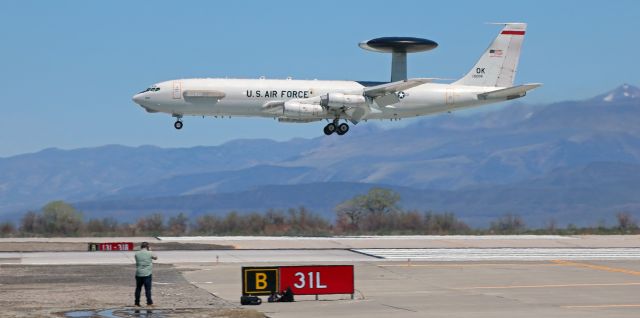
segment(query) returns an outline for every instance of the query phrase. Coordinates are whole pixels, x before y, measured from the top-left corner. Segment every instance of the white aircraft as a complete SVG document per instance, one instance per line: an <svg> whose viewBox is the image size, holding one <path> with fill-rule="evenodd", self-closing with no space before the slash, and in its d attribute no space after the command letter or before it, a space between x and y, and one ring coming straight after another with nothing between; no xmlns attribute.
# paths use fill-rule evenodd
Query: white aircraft
<svg viewBox="0 0 640 318"><path fill-rule="evenodd" d="M393 53L391 82L381 82L305 80L239 79L213 78L172 80L158 83L133 96L133 101L150 113L161 112L176 116L175 129L183 128L182 117L186 115L207 116L251 116L276 118L279 122L304 123L325 120L329 122L324 128L324 133L342 135L349 131L348 121L354 124L371 119L398 119L440 113L523 97L529 91L542 85L537 83L513 86L526 26L524 23L500 23L505 26L470 71L461 79L449 84L434 83L435 78L406 78L406 54L435 48L438 44L427 39L399 37L375 39L360 43L360 47L373 51Z"/></svg>

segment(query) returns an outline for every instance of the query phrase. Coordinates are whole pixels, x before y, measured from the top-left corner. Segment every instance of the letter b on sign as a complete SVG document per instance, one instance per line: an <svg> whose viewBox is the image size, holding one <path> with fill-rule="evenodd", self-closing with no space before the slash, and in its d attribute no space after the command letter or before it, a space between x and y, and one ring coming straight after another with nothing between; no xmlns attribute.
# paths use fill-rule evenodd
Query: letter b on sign
<svg viewBox="0 0 640 318"><path fill-rule="evenodd" d="M265 273L260 272L255 274L255 289L258 290L265 290L268 286L267 278L268 278L267 274Z"/></svg>
<svg viewBox="0 0 640 318"><path fill-rule="evenodd" d="M278 277L279 269L272 267L242 267L243 295L269 295L278 290L278 285L279 279Z"/></svg>

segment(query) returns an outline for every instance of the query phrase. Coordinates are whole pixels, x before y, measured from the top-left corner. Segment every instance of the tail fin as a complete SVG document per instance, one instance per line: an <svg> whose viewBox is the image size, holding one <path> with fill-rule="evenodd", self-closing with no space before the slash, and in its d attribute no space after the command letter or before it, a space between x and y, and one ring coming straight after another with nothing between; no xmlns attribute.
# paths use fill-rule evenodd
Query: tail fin
<svg viewBox="0 0 640 318"><path fill-rule="evenodd" d="M453 84L460 85L498 87L511 87L513 85L518 64L527 24L523 23L499 23L505 25L501 32L490 45L469 73Z"/></svg>

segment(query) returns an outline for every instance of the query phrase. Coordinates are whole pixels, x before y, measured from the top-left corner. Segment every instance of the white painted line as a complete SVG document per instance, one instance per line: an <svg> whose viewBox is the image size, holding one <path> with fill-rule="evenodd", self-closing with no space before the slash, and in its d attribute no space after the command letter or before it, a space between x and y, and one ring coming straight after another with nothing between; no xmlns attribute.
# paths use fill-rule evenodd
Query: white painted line
<svg viewBox="0 0 640 318"><path fill-rule="evenodd" d="M513 260L517 261L530 260L586 260L609 259L640 259L640 248L472 248L474 249L465 248L457 249L440 248L436 249L353 249L357 252L389 260L442 261L476 261L499 260Z"/></svg>
<svg viewBox="0 0 640 318"><path fill-rule="evenodd" d="M155 263L166 264L195 263L206 263L210 264L225 263L255 263L278 262L346 262L371 261L376 259L366 255L355 253L348 250L323 250L319 251L311 250L214 250L208 251L153 251L159 257ZM34 252L32 253L25 253L16 261L21 264L28 265L52 265L75 264L134 264L134 252L111 252L107 253L89 252L58 252L54 253L44 252ZM0 262L3 254L0 253Z"/></svg>

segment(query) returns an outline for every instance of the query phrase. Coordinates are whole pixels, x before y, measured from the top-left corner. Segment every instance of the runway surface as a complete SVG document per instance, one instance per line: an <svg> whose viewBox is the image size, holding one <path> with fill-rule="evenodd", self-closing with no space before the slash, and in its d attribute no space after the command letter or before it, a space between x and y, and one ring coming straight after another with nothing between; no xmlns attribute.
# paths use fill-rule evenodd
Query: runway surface
<svg viewBox="0 0 640 318"><path fill-rule="evenodd" d="M233 250L184 250L154 251L159 257L158 262L168 264L204 263L333 262L349 262L414 261L495 261L592 260L640 260L640 236L544 236L525 235L521 236L366 236L344 237L162 237L150 246L176 242L198 244L215 244L237 247ZM0 264L129 264L133 262L133 252L36 252L22 253L2 252L0 256ZM73 242L77 243L97 241L94 238L61 239L0 239L0 244L11 244L12 240L16 240L16 244L24 244L30 241L54 247L58 244ZM133 238L117 238L116 241L134 241ZM102 238L98 241L108 241L108 238ZM154 238L143 238L149 241Z"/></svg>
<svg viewBox="0 0 640 318"><path fill-rule="evenodd" d="M257 263L280 262L351 262L376 261L376 258L346 250L216 250L212 251L153 251L159 257L156 262L161 264L218 263ZM47 265L86 264L135 264L134 252L34 252L32 253L0 253L0 264Z"/></svg>
<svg viewBox="0 0 640 318"><path fill-rule="evenodd" d="M158 251L154 252L159 258L157 263L168 264L213 263L273 263L346 262L422 261L442 262L463 261L527 261L572 260L640 260L640 248L584 248L578 249L556 248L525 248L473 249L463 248L461 249L366 249L344 250L335 249L313 250L225 250L203 251ZM86 264L134 264L134 252L34 252L32 253L0 253L0 264L47 265Z"/></svg>
<svg viewBox="0 0 640 318"><path fill-rule="evenodd" d="M615 235L601 236L593 235L571 236L545 235L498 235L476 236L465 235L447 236L439 236L349 236L327 237L249 237L243 236L217 237L213 236L203 237L160 237L159 242L203 243L223 245L231 245L239 249L276 249L311 248L360 249L383 248L635 248L640 247L640 235Z"/></svg>

